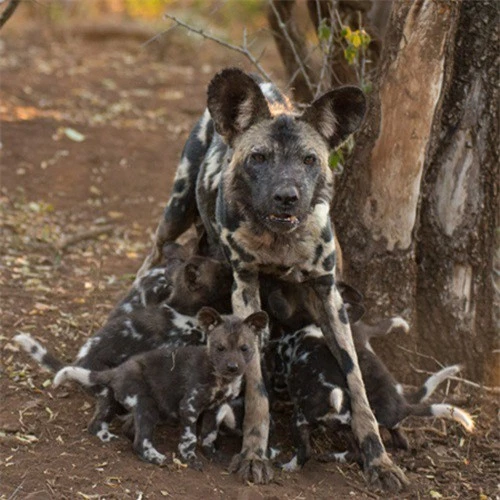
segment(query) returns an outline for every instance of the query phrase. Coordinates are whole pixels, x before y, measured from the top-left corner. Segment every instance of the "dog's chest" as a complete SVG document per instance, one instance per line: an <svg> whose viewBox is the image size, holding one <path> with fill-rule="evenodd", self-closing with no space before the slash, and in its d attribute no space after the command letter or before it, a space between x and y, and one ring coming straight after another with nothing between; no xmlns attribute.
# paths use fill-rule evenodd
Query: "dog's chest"
<svg viewBox="0 0 500 500"><path fill-rule="evenodd" d="M299 282L331 272L335 263L334 252L335 248L333 239L325 242L322 236L322 228L319 222L313 219L303 231L298 231L282 236L277 237L265 232L260 235L255 235L244 225L232 234L232 238L239 248L243 248L247 256L245 262L246 266L255 268L264 273L273 275L287 281ZM239 259L238 252L230 247L230 251L235 259Z"/></svg>
<svg viewBox="0 0 500 500"><path fill-rule="evenodd" d="M241 390L242 380L241 376L229 383L219 384L212 388L211 395L211 406L215 406L235 398L240 394Z"/></svg>

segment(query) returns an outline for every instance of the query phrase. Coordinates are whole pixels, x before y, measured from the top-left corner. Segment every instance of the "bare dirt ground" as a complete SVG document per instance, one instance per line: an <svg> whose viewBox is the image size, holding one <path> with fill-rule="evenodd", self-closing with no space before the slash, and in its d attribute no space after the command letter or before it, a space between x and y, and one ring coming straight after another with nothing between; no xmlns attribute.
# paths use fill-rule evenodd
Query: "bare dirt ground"
<svg viewBox="0 0 500 500"><path fill-rule="evenodd" d="M393 455L413 483L406 492L391 497L367 485L357 465L323 464L313 460L299 474L276 472L276 481L266 486L243 485L225 470L226 463L207 463L203 472L172 466L169 470L138 461L125 437L105 445L86 433L86 424L92 414L93 400L76 387L50 388L50 375L36 366L10 341L17 332L29 332L70 363L87 337L102 323L115 302L127 289L146 252L151 235L169 193L172 176L187 132L204 106L206 83L221 66L242 63L222 48L176 38L167 46L162 61L139 49L140 42L134 38L88 37L74 30L54 32L26 28L6 29L0 44L1 179L2 249L1 275L0 470L0 499L121 498L226 498L249 499L390 498L498 498L500 435L498 424L498 401L488 394L452 383L446 400L467 408L476 418L477 430L471 437L454 425L417 421L406 422L413 450ZM163 427L158 434L158 448L166 453L176 451L177 429ZM279 414L276 435L287 457L291 454L287 414ZM315 440L316 449L325 450L332 444L331 437L319 433ZM228 457L239 448L235 439L223 439L221 445ZM89 230L93 231L91 238L83 238Z"/></svg>

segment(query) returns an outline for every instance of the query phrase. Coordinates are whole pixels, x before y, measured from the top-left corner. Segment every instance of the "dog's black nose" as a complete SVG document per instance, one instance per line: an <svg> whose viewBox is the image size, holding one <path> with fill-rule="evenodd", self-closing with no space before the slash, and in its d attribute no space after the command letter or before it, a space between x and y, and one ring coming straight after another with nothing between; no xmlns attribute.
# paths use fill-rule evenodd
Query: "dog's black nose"
<svg viewBox="0 0 500 500"><path fill-rule="evenodd" d="M237 372L239 367L237 363L233 362L228 362L227 365L227 371L230 373L235 373Z"/></svg>
<svg viewBox="0 0 500 500"><path fill-rule="evenodd" d="M296 204L299 199L299 193L298 189L294 186L286 186L279 189L275 191L273 198L275 202L281 206L286 207L291 207Z"/></svg>

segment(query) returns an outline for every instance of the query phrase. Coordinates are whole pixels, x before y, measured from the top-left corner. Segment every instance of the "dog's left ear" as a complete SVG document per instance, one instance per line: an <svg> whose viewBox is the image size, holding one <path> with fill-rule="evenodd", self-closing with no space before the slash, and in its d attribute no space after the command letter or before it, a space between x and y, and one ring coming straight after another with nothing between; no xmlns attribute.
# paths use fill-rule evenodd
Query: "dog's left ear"
<svg viewBox="0 0 500 500"><path fill-rule="evenodd" d="M348 138L348 136L356 131L361 124L365 114L366 108L366 99L362 90L354 86L345 86L327 92L312 103L303 113L302 119L308 123L320 133L327 141L332 150Z"/></svg>
<svg viewBox="0 0 500 500"><path fill-rule="evenodd" d="M184 268L184 273L189 289L194 290L198 288L198 282L200 275L200 271L199 267L195 264L191 263L187 263Z"/></svg>
<svg viewBox="0 0 500 500"><path fill-rule="evenodd" d="M207 105L214 123L215 129L231 147L235 138L260 120L271 117L267 102L257 82L244 72L236 68L227 68L216 74L209 84Z"/></svg>
<svg viewBox="0 0 500 500"><path fill-rule="evenodd" d="M217 326L221 324L223 320L219 313L214 309L210 307L202 307L199 311L197 315L197 319L198 323L202 329L206 332L210 332Z"/></svg>
<svg viewBox="0 0 500 500"><path fill-rule="evenodd" d="M266 329L268 325L268 317L267 313L263 311L258 312L254 313L249 316L244 320L244 324L249 326L253 329L255 333L259 333Z"/></svg>

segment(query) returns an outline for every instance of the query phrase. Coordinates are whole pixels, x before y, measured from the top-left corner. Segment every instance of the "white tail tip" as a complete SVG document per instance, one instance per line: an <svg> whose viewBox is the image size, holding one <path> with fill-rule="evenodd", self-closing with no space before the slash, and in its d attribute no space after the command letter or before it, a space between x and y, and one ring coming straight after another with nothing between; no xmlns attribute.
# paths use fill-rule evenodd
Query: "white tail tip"
<svg viewBox="0 0 500 500"><path fill-rule="evenodd" d="M451 419L459 423L469 432L473 432L475 425L473 420L470 414L463 410L457 407L451 405L443 404L434 404L431 406L433 415L439 418Z"/></svg>
<svg viewBox="0 0 500 500"><path fill-rule="evenodd" d="M78 382L85 386L90 386L90 370L80 367L69 366L62 369L55 375L53 383L54 387L57 387L64 382L68 380L73 380Z"/></svg>
<svg viewBox="0 0 500 500"><path fill-rule="evenodd" d="M331 390L329 400L330 398L330 405L334 408L337 413L340 413L343 404L344 396L343 390L337 387Z"/></svg>

